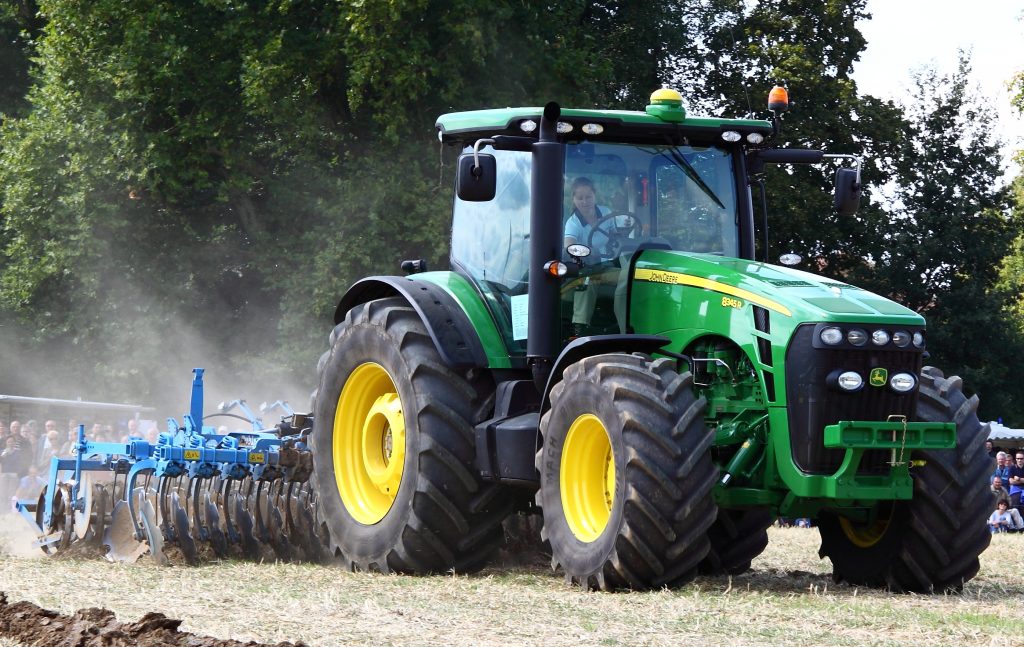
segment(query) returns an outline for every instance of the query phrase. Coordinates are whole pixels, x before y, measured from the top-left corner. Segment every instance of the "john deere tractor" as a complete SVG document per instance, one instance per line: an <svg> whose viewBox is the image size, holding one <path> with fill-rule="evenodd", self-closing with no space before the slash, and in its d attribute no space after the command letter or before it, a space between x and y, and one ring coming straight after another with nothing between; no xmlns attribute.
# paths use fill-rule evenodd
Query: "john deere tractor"
<svg viewBox="0 0 1024 647"><path fill-rule="evenodd" d="M776 517L813 518L837 580L904 591L955 591L978 572L978 555L989 545L986 430L976 417L977 399L964 397L960 380L925 365L927 336L924 318L894 302L838 280L755 260L755 212L751 192L768 164L837 164L835 208L852 215L860 198L859 159L812 150L771 147L788 100L781 88L773 91L771 120L700 118L687 115L678 92L662 89L642 112L544 108L510 108L445 114L436 121L441 142L462 148L457 168L449 271L427 271L420 260L402 263L407 276L376 276L357 281L339 301L329 351L320 359L312 446L319 515L334 553L352 569L423 573L474 570L484 565L503 540L503 521L513 509L539 511L554 565L571 581L592 589L642 589L679 585L702 573L741 573L768 544L766 529ZM567 237L576 188L588 182L597 202L597 220Z"/></svg>

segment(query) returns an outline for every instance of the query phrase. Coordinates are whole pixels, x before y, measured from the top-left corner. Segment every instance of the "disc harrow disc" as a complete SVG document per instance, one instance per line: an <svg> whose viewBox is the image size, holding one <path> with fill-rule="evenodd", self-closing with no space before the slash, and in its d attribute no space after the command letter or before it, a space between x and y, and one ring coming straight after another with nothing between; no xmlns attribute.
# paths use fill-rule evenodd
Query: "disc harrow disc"
<svg viewBox="0 0 1024 647"><path fill-rule="evenodd" d="M313 541L312 528L306 528L303 522L301 506L299 499L299 490L295 483L290 482L285 499L285 510L284 523L290 538L301 553L303 561L319 561Z"/></svg>
<svg viewBox="0 0 1024 647"><path fill-rule="evenodd" d="M173 487L173 479L169 477L164 476L159 478L157 489L155 495L156 502L153 506L154 513L159 513L154 517L159 523L159 527L162 532L163 538L169 541L173 541L175 537L174 529L172 526L173 516L170 507L170 491Z"/></svg>
<svg viewBox="0 0 1024 647"><path fill-rule="evenodd" d="M74 535L81 540L85 540L89 534L92 521L93 507L93 480L90 472L82 472L79 484L79 488L78 492L82 502L82 510L74 510L73 515Z"/></svg>
<svg viewBox="0 0 1024 647"><path fill-rule="evenodd" d="M138 560L147 550L146 544L136 538L128 502L122 499L113 506L109 525L106 527L102 542L109 549L106 556L108 560L112 561L132 563Z"/></svg>
<svg viewBox="0 0 1024 647"><path fill-rule="evenodd" d="M255 525L256 535L260 542L271 547L276 557L281 560L291 560L292 550L280 530L280 524L275 522L275 515L276 509L273 502L273 483L260 482L256 490L255 497L252 503L255 510Z"/></svg>
<svg viewBox="0 0 1024 647"><path fill-rule="evenodd" d="M238 492L232 493L234 515L238 529L243 552L247 558L255 560L259 558L260 551L255 537L253 532L254 528L254 521L252 515L246 506L247 498Z"/></svg>
<svg viewBox="0 0 1024 647"><path fill-rule="evenodd" d="M174 540L182 551L186 560L190 564L195 564L198 560L198 552L196 544L191 534L189 519L186 510L182 505L178 491L171 491L170 509L173 515L173 520Z"/></svg>
<svg viewBox="0 0 1024 647"><path fill-rule="evenodd" d="M232 492L232 480L224 480L222 489L218 489L218 496L215 503L221 514L223 521L223 526L229 545L236 546L240 546L242 540L233 514L234 498Z"/></svg>
<svg viewBox="0 0 1024 647"><path fill-rule="evenodd" d="M282 493L283 485L282 481L276 481L273 486L274 496L269 500L267 525L268 531L275 540L275 550L281 558L291 561L296 559L296 551L292 544L290 535L287 531L285 523L285 517L287 513L287 500Z"/></svg>
<svg viewBox="0 0 1024 647"><path fill-rule="evenodd" d="M68 517L73 518L70 514L66 513L62 488L57 488L51 495L48 486L44 486L39 496L35 515L36 525L43 529L44 533L39 539L46 542L39 545L44 554L55 555L62 547L66 547L70 542L71 529L68 523ZM45 507L50 496L53 496L50 524L44 524Z"/></svg>
<svg viewBox="0 0 1024 647"><path fill-rule="evenodd" d="M63 514L63 523L59 526L60 538L56 545L58 551L66 550L71 544L75 536L74 534L75 512L71 504L71 487L68 485L63 485L59 491L62 497L62 505L61 510ZM56 510L55 506L54 520L57 520Z"/></svg>
<svg viewBox="0 0 1024 647"><path fill-rule="evenodd" d="M319 525L317 524L311 495L307 488L309 484L302 484L302 486L296 489L290 501L291 522L295 528L291 536L300 538L311 561L320 562L327 561L329 554L328 546L321 534Z"/></svg>
<svg viewBox="0 0 1024 647"><path fill-rule="evenodd" d="M164 542L163 534L157 520L155 508L148 497L142 501L140 508L140 519L142 528L148 544L150 556L155 563L162 565L166 565L168 561L167 557L163 550Z"/></svg>
<svg viewBox="0 0 1024 647"><path fill-rule="evenodd" d="M104 536L110 510L109 500L109 495L105 486L101 484L94 484L92 497L93 501L91 519L90 524L91 528L86 541L93 545L102 545L102 541Z"/></svg>
<svg viewBox="0 0 1024 647"><path fill-rule="evenodd" d="M209 480L197 478L192 480L188 492L188 496L186 500L186 509L191 525L191 530L193 538L198 542L210 542L210 532L207 526L205 510L203 503L203 495L205 491L205 485Z"/></svg>
<svg viewBox="0 0 1024 647"><path fill-rule="evenodd" d="M220 515L217 507L214 503L209 492L205 491L203 498L203 505L205 510L206 526L209 533L208 540L215 554L219 557L223 558L228 556L228 545L227 538L221 527Z"/></svg>

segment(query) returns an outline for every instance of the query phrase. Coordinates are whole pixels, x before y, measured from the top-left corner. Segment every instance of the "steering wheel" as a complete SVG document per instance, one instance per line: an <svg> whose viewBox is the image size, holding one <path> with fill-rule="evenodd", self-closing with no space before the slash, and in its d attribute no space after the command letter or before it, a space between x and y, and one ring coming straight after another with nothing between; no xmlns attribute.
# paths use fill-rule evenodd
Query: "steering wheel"
<svg viewBox="0 0 1024 647"><path fill-rule="evenodd" d="M586 243L589 248L594 249L593 240L596 233L600 232L607 238L603 249L599 250L602 257L613 258L617 256L621 250L624 241L631 238L635 239L642 237L642 224L634 215L627 213L612 213L598 219L592 226ZM617 218L625 218L629 224L623 227L617 225ZM606 223L611 224L602 228Z"/></svg>

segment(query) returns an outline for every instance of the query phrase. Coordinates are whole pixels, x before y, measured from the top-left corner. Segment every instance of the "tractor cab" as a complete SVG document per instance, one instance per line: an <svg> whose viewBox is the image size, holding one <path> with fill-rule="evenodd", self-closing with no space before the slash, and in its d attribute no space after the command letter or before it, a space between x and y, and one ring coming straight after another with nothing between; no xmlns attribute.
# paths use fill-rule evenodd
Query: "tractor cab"
<svg viewBox="0 0 1024 647"><path fill-rule="evenodd" d="M730 257L752 257L753 232L743 159L752 142L762 142L771 129L769 122L686 118L677 94L659 90L646 112L563 110L556 131L558 173L535 178L532 147L541 109L488 110L442 116L438 122L442 140L464 146L460 169L470 169L454 201L451 256L452 269L468 278L482 294L512 356L526 353L531 235L534 182L557 185L544 192L557 195L559 202L541 206L543 237L558 246L548 253L566 269L559 281L557 301L544 307L557 309L555 337L561 345L578 336L626 333L627 272L638 250L655 249ZM493 170L493 190L480 193L472 172L476 168ZM591 201L577 207L575 194Z"/></svg>

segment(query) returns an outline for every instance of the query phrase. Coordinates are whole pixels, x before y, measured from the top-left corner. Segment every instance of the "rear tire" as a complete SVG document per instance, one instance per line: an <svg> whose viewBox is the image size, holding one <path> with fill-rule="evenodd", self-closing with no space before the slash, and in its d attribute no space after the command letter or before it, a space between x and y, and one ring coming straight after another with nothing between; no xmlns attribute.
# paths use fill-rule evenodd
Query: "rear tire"
<svg viewBox="0 0 1024 647"><path fill-rule="evenodd" d="M978 397L965 398L960 377L945 378L936 368L926 367L922 371L916 419L929 422L955 422L957 426L957 446L952 450L915 452L914 458L926 460L926 465L912 469L914 488L912 500L878 504L875 523L856 525L833 514L823 514L820 520L821 546L820 555L832 559L835 581L919 593L959 591L980 570L978 557L989 545L990 535L985 522L994 504L987 478L991 470L991 460L983 446L990 430L977 419Z"/></svg>
<svg viewBox="0 0 1024 647"><path fill-rule="evenodd" d="M678 375L673 360L655 359L640 355L610 354L589 357L569 366L551 393L551 408L542 418L543 445L536 458L542 484L536 498L543 512L542 538L550 542L553 568L562 567L567 580L587 588L639 590L683 584L692 579L708 550L707 529L715 519L716 509L711 494L717 472L708 453L713 439L702 418L707 401L693 396L691 375Z"/></svg>
<svg viewBox="0 0 1024 647"><path fill-rule="evenodd" d="M473 425L484 418L492 386L488 377L456 373L443 362L414 310L401 298L385 298L354 307L332 333L330 351L319 363L319 381L314 408L316 427L311 437L318 516L327 528L332 552L350 569L426 573L474 570L483 567L503 540L501 523L511 508L508 497L498 485L482 483L473 467L475 448Z"/></svg>
<svg viewBox="0 0 1024 647"><path fill-rule="evenodd" d="M727 510L719 509L717 519L708 532L710 547L708 554L700 565L700 573L710 575L737 575L749 570L753 559L762 553L768 544L767 528L773 523L773 516L769 511L760 509L744 510Z"/></svg>

